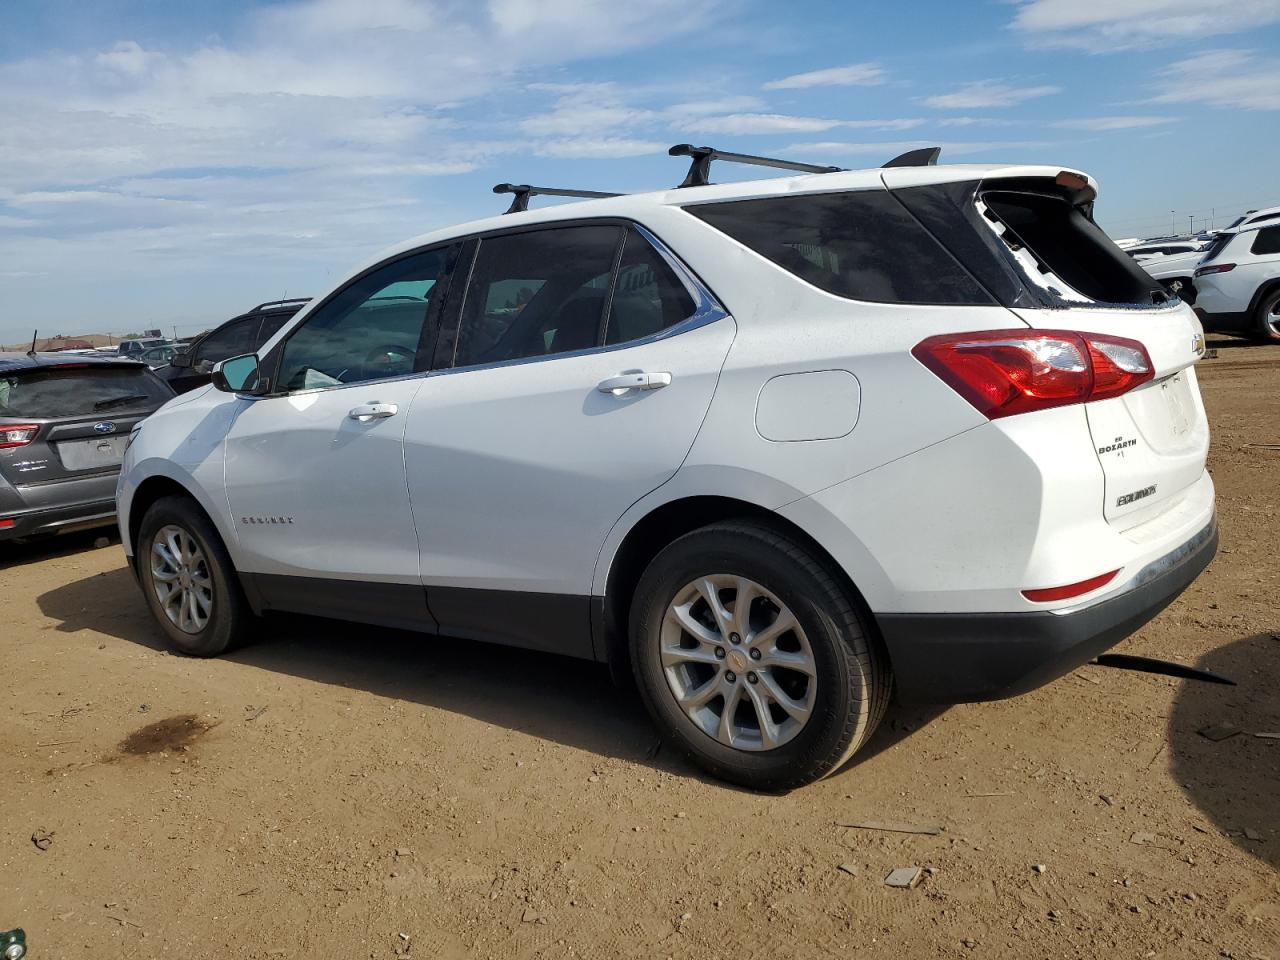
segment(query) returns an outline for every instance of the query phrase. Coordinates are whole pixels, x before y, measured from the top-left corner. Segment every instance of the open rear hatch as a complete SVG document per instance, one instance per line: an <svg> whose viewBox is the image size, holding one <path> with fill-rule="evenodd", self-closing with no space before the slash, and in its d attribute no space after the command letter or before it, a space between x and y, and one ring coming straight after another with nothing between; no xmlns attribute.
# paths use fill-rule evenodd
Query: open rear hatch
<svg viewBox="0 0 1280 960"><path fill-rule="evenodd" d="M1208 447L1208 427L1193 366L1204 353L1203 329L1190 307L1171 296L1112 242L1092 219L1095 187L1087 177L1072 170L1037 176L1019 170L1013 176L897 189L886 170L885 182L903 202L999 300L1031 328L1103 334L1139 342L1148 354L1155 374L1151 380L1123 395L1085 404L1090 433L1105 480L1104 517L1113 525L1125 530L1171 509L1203 473Z"/></svg>

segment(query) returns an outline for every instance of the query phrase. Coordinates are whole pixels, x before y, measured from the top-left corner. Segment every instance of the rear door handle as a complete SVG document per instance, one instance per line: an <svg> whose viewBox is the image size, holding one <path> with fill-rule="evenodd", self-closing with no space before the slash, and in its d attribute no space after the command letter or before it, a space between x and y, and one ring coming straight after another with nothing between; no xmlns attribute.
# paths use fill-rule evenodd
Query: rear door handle
<svg viewBox="0 0 1280 960"><path fill-rule="evenodd" d="M369 422L375 420L388 418L395 415L398 411L398 406L393 403L370 402L356 407L349 411L348 417L359 422Z"/></svg>
<svg viewBox="0 0 1280 960"><path fill-rule="evenodd" d="M609 378L602 381L597 385L597 391L604 393L608 393L618 396L630 390L655 390L669 385L672 381L672 375L668 372L657 372L653 373L639 372L632 372Z"/></svg>

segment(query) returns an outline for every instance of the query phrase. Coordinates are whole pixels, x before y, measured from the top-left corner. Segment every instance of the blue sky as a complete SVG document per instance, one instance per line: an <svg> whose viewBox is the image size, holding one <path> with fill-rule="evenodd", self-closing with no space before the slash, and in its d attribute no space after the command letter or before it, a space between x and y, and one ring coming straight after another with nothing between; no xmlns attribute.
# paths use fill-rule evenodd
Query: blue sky
<svg viewBox="0 0 1280 960"><path fill-rule="evenodd" d="M644 190L678 183L684 168L664 148L685 141L853 167L874 166L912 145L941 144L944 160L1045 162L1086 169L1102 182L1097 218L1116 237L1231 219L1247 207L1280 203L1280 0L1005 0L900 4L747 0L307 0L285 3L146 0L7 0L0 15L0 343L42 333L121 332L154 325L191 333L266 299L319 292L378 249L427 230L502 210L490 186L504 180L607 190Z"/></svg>

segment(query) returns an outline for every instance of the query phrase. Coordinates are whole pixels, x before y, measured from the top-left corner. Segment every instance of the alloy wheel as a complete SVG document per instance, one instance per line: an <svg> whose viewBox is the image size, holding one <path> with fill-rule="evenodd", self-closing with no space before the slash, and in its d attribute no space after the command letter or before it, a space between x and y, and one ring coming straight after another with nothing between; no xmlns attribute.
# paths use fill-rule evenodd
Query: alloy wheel
<svg viewBox="0 0 1280 960"><path fill-rule="evenodd" d="M153 588L163 610L170 621L186 634L197 634L206 627L212 614L214 601L212 577L205 557L198 543L188 531L178 525L170 524L158 530L152 542L150 570Z"/></svg>
<svg viewBox="0 0 1280 960"><path fill-rule="evenodd" d="M791 610L767 588L745 577L719 574L700 578L677 591L664 616L660 636L660 659L668 686L682 712L702 732L729 747L749 751L767 751L782 746L797 736L807 723L814 709L817 681L815 657L804 632Z"/></svg>

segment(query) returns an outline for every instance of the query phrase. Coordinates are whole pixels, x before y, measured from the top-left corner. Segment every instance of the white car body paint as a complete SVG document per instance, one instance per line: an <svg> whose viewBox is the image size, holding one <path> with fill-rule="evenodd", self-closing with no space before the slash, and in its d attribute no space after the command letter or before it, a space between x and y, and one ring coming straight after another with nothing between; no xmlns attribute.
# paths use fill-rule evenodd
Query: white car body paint
<svg viewBox="0 0 1280 960"><path fill-rule="evenodd" d="M486 219L418 237L379 255L307 305L258 351L265 357L351 279L396 255L489 231L613 217L640 224L676 256L724 307L720 317L658 340L477 368L457 368L282 396L244 398L210 389L181 397L151 416L126 455L118 496L125 551L133 554L131 503L141 483L161 476L184 486L210 514L240 573L425 586L429 604L432 587L604 597L619 548L639 522L666 503L707 496L738 500L794 523L838 564L875 614L1006 613L1076 610L1128 591L1141 571L1213 523L1213 485L1203 467L1209 438L1193 367L1202 346L1202 328L1185 303L1115 309L1085 301L1058 310L855 301L817 288L683 209L687 204L1059 176L1059 167L950 165L799 176L594 200ZM1123 397L990 420L911 354L917 343L936 335L1031 327L1107 334L1141 341L1155 366L1155 379ZM1092 594L1033 604L1022 591L1076 582L1113 569L1120 573ZM645 392L601 393L598 383L639 370L670 375L669 385ZM396 404L396 416L365 424L348 418L355 406ZM1130 487L1153 493L1121 504ZM1117 438L1139 442L1105 453Z"/></svg>

